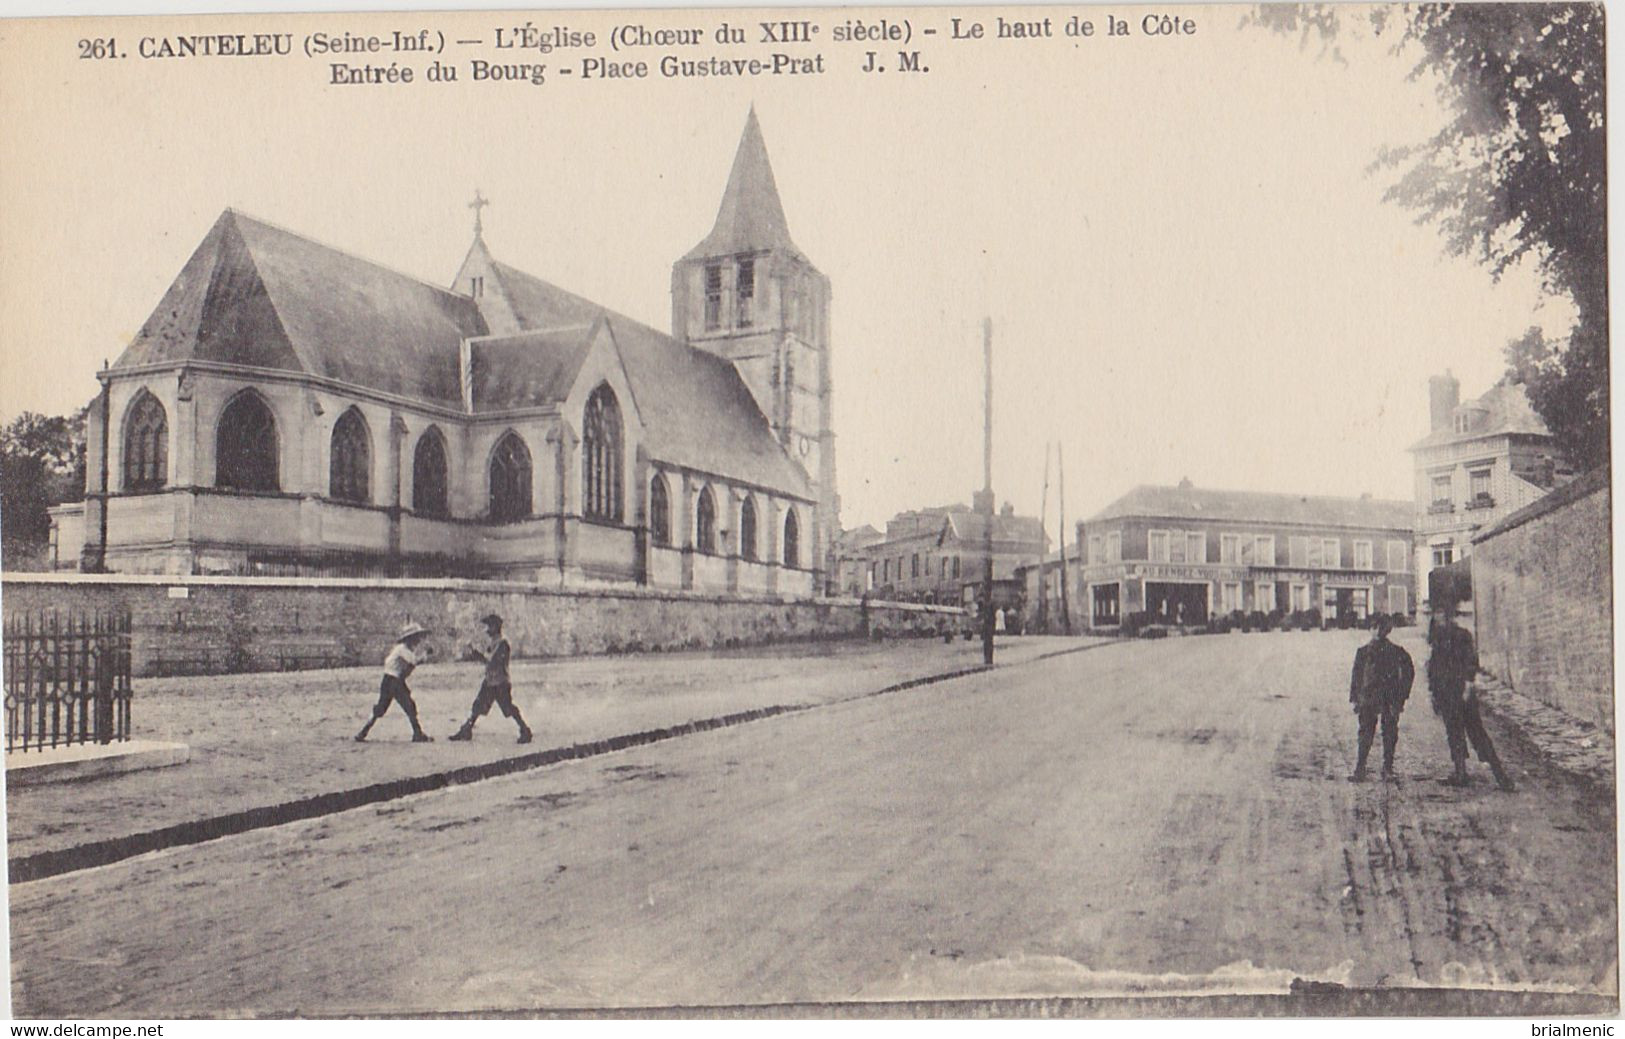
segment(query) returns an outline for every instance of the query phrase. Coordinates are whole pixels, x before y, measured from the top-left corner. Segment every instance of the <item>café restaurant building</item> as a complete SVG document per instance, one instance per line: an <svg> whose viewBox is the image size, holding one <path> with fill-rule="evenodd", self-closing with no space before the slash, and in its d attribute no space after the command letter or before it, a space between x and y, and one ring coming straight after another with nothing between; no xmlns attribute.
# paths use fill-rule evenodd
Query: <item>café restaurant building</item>
<svg viewBox="0 0 1625 1039"><path fill-rule="evenodd" d="M1362 621L1375 612L1414 613L1411 571L1414 505L1407 501L1202 489L1185 480L1176 486L1139 486L1078 525L1078 542L1083 551L1074 609L1085 612L1090 628L1113 628L1132 613L1146 612L1154 622L1188 626L1205 624L1213 613L1319 611L1326 622Z"/></svg>

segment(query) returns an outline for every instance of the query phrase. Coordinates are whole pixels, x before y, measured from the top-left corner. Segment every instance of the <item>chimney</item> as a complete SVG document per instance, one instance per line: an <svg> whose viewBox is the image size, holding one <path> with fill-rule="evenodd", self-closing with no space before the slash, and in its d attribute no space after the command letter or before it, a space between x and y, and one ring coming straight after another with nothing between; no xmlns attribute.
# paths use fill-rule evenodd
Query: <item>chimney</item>
<svg viewBox="0 0 1625 1039"><path fill-rule="evenodd" d="M1004 517L1009 517L1013 516L1015 511L1012 503L1007 501L1001 506L1000 515Z"/></svg>
<svg viewBox="0 0 1625 1039"><path fill-rule="evenodd" d="M1452 413L1460 402L1460 383L1447 368L1445 375L1429 377L1431 430L1436 431L1450 429Z"/></svg>

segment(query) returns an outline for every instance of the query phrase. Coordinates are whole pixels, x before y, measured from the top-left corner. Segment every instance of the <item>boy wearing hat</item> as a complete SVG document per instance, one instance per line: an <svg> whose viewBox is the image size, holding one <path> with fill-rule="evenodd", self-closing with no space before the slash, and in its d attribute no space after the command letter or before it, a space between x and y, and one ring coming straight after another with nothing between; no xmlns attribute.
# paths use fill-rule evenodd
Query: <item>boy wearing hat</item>
<svg viewBox="0 0 1625 1039"><path fill-rule="evenodd" d="M1457 624L1453 607L1435 608L1429 632L1430 653L1427 663L1427 676L1434 711L1443 719L1453 768L1453 776L1444 782L1450 785L1464 786L1471 782L1466 767L1469 743L1491 770L1501 790L1513 792L1517 786L1503 766L1484 726L1474 683L1479 670L1473 635Z"/></svg>
<svg viewBox="0 0 1625 1039"><path fill-rule="evenodd" d="M432 742L432 738L425 733L420 725L417 709L405 680L419 662L419 650L429 633L426 628L409 621L403 627L384 662L378 700L369 719L354 738L358 742L364 742L375 722L387 712L391 703L398 703L406 714L413 730L412 742Z"/></svg>
<svg viewBox="0 0 1625 1039"><path fill-rule="evenodd" d="M504 716L513 719L519 727L518 744L529 744L534 736L513 700L508 668L511 651L509 643L502 635L502 617L493 613L480 619L487 637L485 648L472 647L475 654L485 661L485 671L481 686L471 707L470 715L459 730L449 738L454 741L471 741L473 729L478 719L486 714L493 704L497 705Z"/></svg>

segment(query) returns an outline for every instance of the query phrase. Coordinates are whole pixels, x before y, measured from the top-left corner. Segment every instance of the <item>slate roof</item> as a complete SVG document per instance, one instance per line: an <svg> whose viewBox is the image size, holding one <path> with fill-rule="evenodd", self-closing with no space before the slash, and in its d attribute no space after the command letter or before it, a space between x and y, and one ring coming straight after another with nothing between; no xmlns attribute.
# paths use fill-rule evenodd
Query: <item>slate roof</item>
<svg viewBox="0 0 1625 1039"><path fill-rule="evenodd" d="M1023 541L1042 543L1045 539L1042 526L1036 517L998 514L993 517L993 539L1000 542ZM962 541L980 542L984 538L987 519L983 513L970 510L948 512L944 525L945 530Z"/></svg>
<svg viewBox="0 0 1625 1039"><path fill-rule="evenodd" d="M483 335L487 330L472 300L323 245L229 209L220 216L117 364L117 368L174 360L204 360L303 372L443 405L461 404L457 346L463 337Z"/></svg>
<svg viewBox="0 0 1625 1039"><path fill-rule="evenodd" d="M733 364L510 266L493 263L503 291L523 331L493 338L474 300L353 256L228 209L216 222L115 367L184 360L206 360L300 372L463 411L460 344L472 339L474 412L478 413L555 403L565 397L590 345L593 324L605 321L624 362L654 459L810 499L809 479L774 437L770 426Z"/></svg>
<svg viewBox="0 0 1625 1039"><path fill-rule="evenodd" d="M1309 526L1401 530L1413 529L1416 506L1411 501L1220 490L1185 485L1175 486L1142 485L1131 490L1085 522L1093 523L1123 517L1143 517L1201 521L1224 520Z"/></svg>
<svg viewBox="0 0 1625 1039"><path fill-rule="evenodd" d="M804 260L804 256L791 239L774 177L756 114L753 107L748 116L713 229L700 243L684 256L684 260L772 249L784 250Z"/></svg>
<svg viewBox="0 0 1625 1039"><path fill-rule="evenodd" d="M774 437L770 426L732 362L686 345L669 336L515 268L497 262L496 267L518 321L530 326L605 318L619 350L647 432L647 449L654 459L810 498L812 493L805 475Z"/></svg>
<svg viewBox="0 0 1625 1039"><path fill-rule="evenodd" d="M592 344L595 325L587 324L477 340L471 342L471 398L475 413L506 410L556 403L565 399L573 386Z"/></svg>
<svg viewBox="0 0 1625 1039"><path fill-rule="evenodd" d="M1464 402L1456 409L1475 408L1484 412L1467 433L1456 433L1454 425L1432 432L1409 448L1414 451L1456 442L1464 442L1492 436L1512 434L1550 436L1549 429L1533 408L1522 385L1502 380L1475 401Z"/></svg>

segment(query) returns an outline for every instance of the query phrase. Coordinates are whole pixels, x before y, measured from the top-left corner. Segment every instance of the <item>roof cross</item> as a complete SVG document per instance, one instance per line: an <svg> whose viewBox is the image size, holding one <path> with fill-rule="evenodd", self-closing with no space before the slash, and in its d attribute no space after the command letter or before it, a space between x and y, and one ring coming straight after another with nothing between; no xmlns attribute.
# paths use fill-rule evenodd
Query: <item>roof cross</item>
<svg viewBox="0 0 1625 1039"><path fill-rule="evenodd" d="M476 236L480 236L482 232L481 210L490 204L489 200L484 197L477 187L474 199L468 205L475 213L475 224L474 229Z"/></svg>

